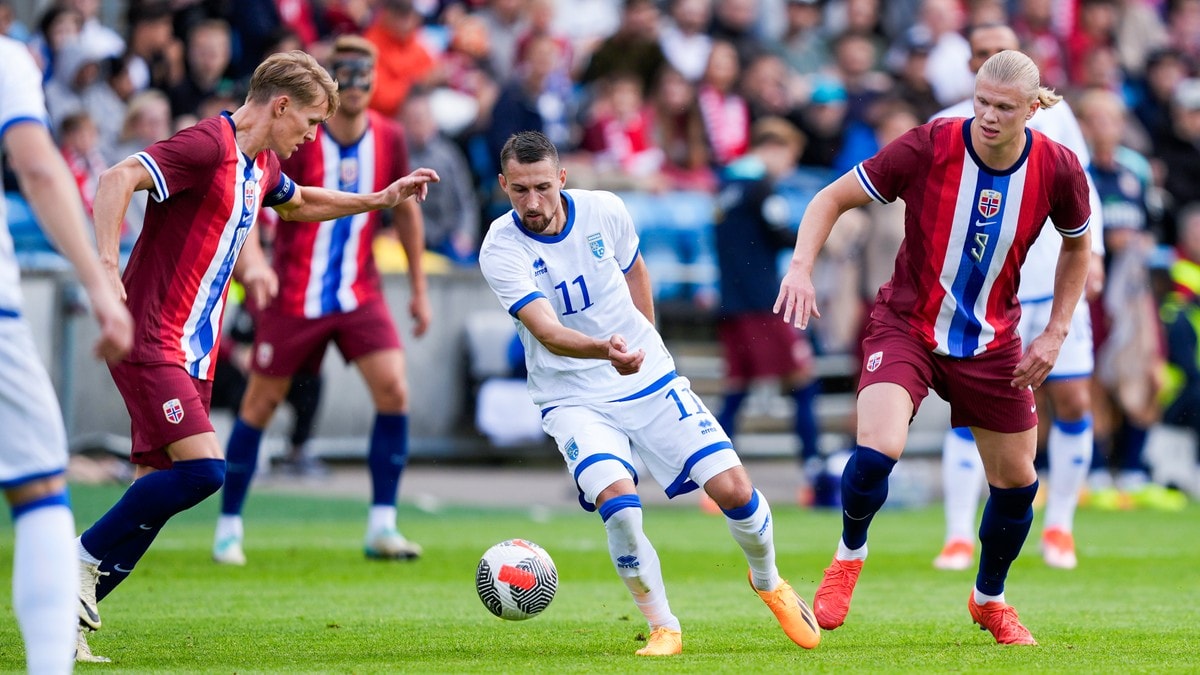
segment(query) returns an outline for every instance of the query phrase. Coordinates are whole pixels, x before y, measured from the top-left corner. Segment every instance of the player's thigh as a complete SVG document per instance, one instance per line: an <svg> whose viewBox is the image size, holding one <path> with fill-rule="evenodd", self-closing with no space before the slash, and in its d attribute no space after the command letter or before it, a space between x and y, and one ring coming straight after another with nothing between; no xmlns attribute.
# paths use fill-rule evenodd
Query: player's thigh
<svg viewBox="0 0 1200 675"><path fill-rule="evenodd" d="M353 361L362 375L377 409L383 412L398 413L406 411L407 401L406 371L404 353L398 347L371 352Z"/></svg>
<svg viewBox="0 0 1200 675"><path fill-rule="evenodd" d="M131 419L131 462L160 469L170 468L173 460L167 450L169 445L197 435L209 434L216 439L209 416L212 382L191 377L183 367L175 364L147 364L124 361L109 367L115 384L123 398ZM202 456L214 456L210 448ZM220 457L218 445L215 456Z"/></svg>
<svg viewBox="0 0 1200 675"><path fill-rule="evenodd" d="M673 498L702 486L715 476L741 463L733 448L730 438L701 400L691 389L687 378L677 377L665 387L645 397L612 405L615 409L613 414L628 432L639 457L668 496Z"/></svg>
<svg viewBox="0 0 1200 675"><path fill-rule="evenodd" d="M999 488L1013 488L1022 487L1032 484L1037 478L1034 462L1036 451L1037 428L1033 427L1021 432L1007 433L993 431L973 426L973 431L989 484Z"/></svg>
<svg viewBox="0 0 1200 675"><path fill-rule="evenodd" d="M900 384L892 382L876 382L860 390L856 402L857 420L856 443L875 450L894 459L899 459L907 441L909 424L915 413L913 398L909 390Z"/></svg>
<svg viewBox="0 0 1200 675"><path fill-rule="evenodd" d="M41 361L29 327L18 319L0 319L0 488L9 489L40 478L61 473L65 468L67 460L67 443L60 408L48 374Z"/></svg>
<svg viewBox="0 0 1200 675"><path fill-rule="evenodd" d="M1017 388L1011 387L1012 375L1022 356L1020 343L1014 340L994 347L976 356L960 359L939 356L935 361L934 390L951 405L951 424L956 427L977 427L1003 433L1023 432L1036 427L1039 421L1033 392L1029 387Z"/></svg>
<svg viewBox="0 0 1200 675"><path fill-rule="evenodd" d="M618 481L632 479L636 485L638 474L633 464L629 438L612 420L592 407L580 406L560 406L552 409L543 416L543 430L553 438L580 493L581 504L586 508L594 507L601 492Z"/></svg>

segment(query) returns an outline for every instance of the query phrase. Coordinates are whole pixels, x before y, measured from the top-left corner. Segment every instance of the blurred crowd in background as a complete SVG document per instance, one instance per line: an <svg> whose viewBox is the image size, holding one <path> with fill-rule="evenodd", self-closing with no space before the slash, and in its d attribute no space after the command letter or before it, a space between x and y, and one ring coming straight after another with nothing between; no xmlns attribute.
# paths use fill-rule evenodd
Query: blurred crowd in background
<svg viewBox="0 0 1200 675"><path fill-rule="evenodd" d="M1142 429L1160 421L1197 429L1199 408L1200 256L1200 0L349 0L127 0L116 13L98 0L57 0L27 24L19 21L11 0L0 0L0 31L27 44L42 68L51 125L88 207L103 169L202 118L239 106L252 69L270 52L302 48L322 60L337 34L361 33L380 49L373 107L404 124L412 166L432 166L443 178L423 205L428 250L447 268L473 265L485 225L509 208L496 183L498 149L512 132L534 128L545 133L562 149L570 187L610 189L624 195L641 233L658 300L708 318L723 312L714 228L735 226L720 209L722 186L755 171L752 129L765 119L795 146L794 166L771 179L780 199L768 201L794 229L811 194L900 134L973 93L968 36L972 25L1008 24L1040 67L1044 84L1067 96L1091 149L1091 173L1103 203L1108 284L1094 304L1098 435L1118 439L1127 421ZM848 215L825 250L821 278L824 314L813 335L817 353L853 353L864 309L889 275L902 232L902 210L873 206ZM46 246L6 171L9 218L18 252ZM137 237L143 207L135 201L127 220L126 246Z"/></svg>

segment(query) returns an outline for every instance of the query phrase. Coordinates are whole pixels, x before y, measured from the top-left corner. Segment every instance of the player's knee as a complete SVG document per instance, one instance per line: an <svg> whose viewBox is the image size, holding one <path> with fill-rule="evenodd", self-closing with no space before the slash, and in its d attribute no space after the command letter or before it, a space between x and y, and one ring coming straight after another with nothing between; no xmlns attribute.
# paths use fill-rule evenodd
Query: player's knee
<svg viewBox="0 0 1200 675"><path fill-rule="evenodd" d="M224 459L198 459L196 460L174 462L173 469L181 474L195 496L202 500L215 493L223 486L226 472L226 463Z"/></svg>
<svg viewBox="0 0 1200 675"><path fill-rule="evenodd" d="M372 393L377 411L384 413L399 414L407 411L408 401L408 391L405 383L401 378L388 382L378 387Z"/></svg>
<svg viewBox="0 0 1200 675"><path fill-rule="evenodd" d="M707 481L702 488L723 511L735 510L745 506L752 500L755 492L753 484L748 475L742 467L734 467L715 476Z"/></svg>
<svg viewBox="0 0 1200 675"><path fill-rule="evenodd" d="M247 392L240 407L239 415L247 424L258 429L263 429L269 424L275 411L282 402L285 394L276 394L272 392L261 392L255 393Z"/></svg>

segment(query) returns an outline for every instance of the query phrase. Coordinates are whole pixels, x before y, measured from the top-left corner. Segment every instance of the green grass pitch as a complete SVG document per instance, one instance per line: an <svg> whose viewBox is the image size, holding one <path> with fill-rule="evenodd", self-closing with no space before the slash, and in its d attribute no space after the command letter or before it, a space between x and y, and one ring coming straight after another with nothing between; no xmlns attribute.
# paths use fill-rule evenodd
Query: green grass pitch
<svg viewBox="0 0 1200 675"><path fill-rule="evenodd" d="M113 658L112 664L79 664L76 672L599 673L654 672L713 673L986 671L1068 673L1200 672L1200 506L1178 513L1080 511L1077 522L1080 568L1069 573L1045 567L1036 551L1037 524L1009 579L1007 595L1041 644L1037 647L1003 647L972 625L965 607L974 572L935 572L930 563L941 541L941 509L884 510L872 528L871 550L847 623L810 652L792 645L747 585L745 562L720 519L700 513L692 499L680 505L647 508L645 529L659 552L672 604L684 627L684 655L650 660L633 656L646 627L610 565L599 517L574 508L534 519L527 511L451 508L433 514L402 506L402 529L427 550L415 563L367 562L360 552L365 503L354 500L292 497L262 492L251 495L246 515L248 567L218 567L208 560L217 502L213 499L171 521L129 581L101 605L104 629L90 638L94 652ZM527 538L547 548L557 564L561 582L556 599L542 615L524 622L505 622L490 615L476 596L472 577L479 557L489 545L511 537ZM836 513L803 511L776 497L775 530L780 571L809 600L834 549L840 521ZM23 649L11 607L11 524L0 530L0 671L17 673L24 668ZM74 486L71 494L80 528L90 523L120 495L120 488Z"/></svg>

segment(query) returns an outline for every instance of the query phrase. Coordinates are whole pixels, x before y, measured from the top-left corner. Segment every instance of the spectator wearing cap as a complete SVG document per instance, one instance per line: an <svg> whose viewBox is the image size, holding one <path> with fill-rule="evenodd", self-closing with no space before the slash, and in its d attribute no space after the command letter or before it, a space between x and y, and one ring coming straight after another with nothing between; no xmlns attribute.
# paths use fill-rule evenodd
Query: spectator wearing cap
<svg viewBox="0 0 1200 675"><path fill-rule="evenodd" d="M378 58L376 66L376 87L369 106L387 117L395 118L408 91L413 85L422 83L433 73L436 63L433 54L422 41L420 32L423 24L423 17L415 9L411 0L382 0L376 18L363 35L378 48Z"/></svg>
<svg viewBox="0 0 1200 675"><path fill-rule="evenodd" d="M800 127L807 139L800 161L801 165L832 169L842 149L847 122L846 117L847 101L845 87L836 78L824 77L815 82L808 104L802 108L802 123Z"/></svg>
<svg viewBox="0 0 1200 675"><path fill-rule="evenodd" d="M1155 153L1165 166L1166 172L1164 187L1171 199L1172 207L1168 209L1163 235L1163 243L1176 244L1176 225L1175 210L1187 204L1200 201L1200 79L1188 78L1178 84L1173 96L1171 108L1171 134L1155 144Z"/></svg>

